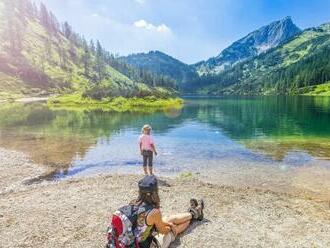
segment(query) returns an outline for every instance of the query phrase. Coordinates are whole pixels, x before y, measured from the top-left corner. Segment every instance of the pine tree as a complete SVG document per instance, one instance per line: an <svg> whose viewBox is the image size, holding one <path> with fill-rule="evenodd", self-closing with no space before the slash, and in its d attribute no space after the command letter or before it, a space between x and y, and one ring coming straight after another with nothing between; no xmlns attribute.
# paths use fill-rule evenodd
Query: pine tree
<svg viewBox="0 0 330 248"><path fill-rule="evenodd" d="M51 12L49 12L50 27L51 31L53 34L57 34L57 33L60 29L60 24L55 15Z"/></svg>
<svg viewBox="0 0 330 248"><path fill-rule="evenodd" d="M46 7L42 2L40 5L40 21L43 26L49 31L51 31L50 16L48 11Z"/></svg>
<svg viewBox="0 0 330 248"><path fill-rule="evenodd" d="M72 34L73 33L72 28L68 23L69 22L64 22L62 26L62 32L65 37L70 40L71 40Z"/></svg>
<svg viewBox="0 0 330 248"><path fill-rule="evenodd" d="M95 45L93 40L90 40L90 43L89 48L92 54L95 55L96 51Z"/></svg>
<svg viewBox="0 0 330 248"><path fill-rule="evenodd" d="M90 72L91 60L91 54L87 42L83 37L82 46L84 50L84 54L82 56L82 62L84 69L84 73L86 77L89 77Z"/></svg>
<svg viewBox="0 0 330 248"><path fill-rule="evenodd" d="M96 48L96 70L98 74L98 79L99 83L104 79L105 65L103 57L103 49L99 41L97 39Z"/></svg>
<svg viewBox="0 0 330 248"><path fill-rule="evenodd" d="M8 44L8 49L12 56L16 57L21 55L21 52L23 48L22 42L25 30L26 22L25 16L21 13L22 9L19 1L4 0L4 18L5 22L4 29L4 36L9 42L4 41Z"/></svg>
<svg viewBox="0 0 330 248"><path fill-rule="evenodd" d="M52 42L50 38L46 38L44 42L45 42L45 57L48 63L51 64L52 62Z"/></svg>

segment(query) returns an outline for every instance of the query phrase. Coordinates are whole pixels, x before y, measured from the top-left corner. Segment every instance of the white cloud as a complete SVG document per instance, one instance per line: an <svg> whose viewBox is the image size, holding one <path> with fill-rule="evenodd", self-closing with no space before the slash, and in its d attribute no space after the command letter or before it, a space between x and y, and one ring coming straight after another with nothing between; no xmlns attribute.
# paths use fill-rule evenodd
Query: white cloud
<svg viewBox="0 0 330 248"><path fill-rule="evenodd" d="M91 14L92 17L96 17L97 18L101 16L97 13L95 13Z"/></svg>
<svg viewBox="0 0 330 248"><path fill-rule="evenodd" d="M145 0L133 0L136 2L140 4L143 4L147 1Z"/></svg>
<svg viewBox="0 0 330 248"><path fill-rule="evenodd" d="M135 21L134 24L135 27L152 31L158 31L156 32L166 33L171 32L171 29L167 26L165 24L155 25L146 21L142 19L141 20Z"/></svg>

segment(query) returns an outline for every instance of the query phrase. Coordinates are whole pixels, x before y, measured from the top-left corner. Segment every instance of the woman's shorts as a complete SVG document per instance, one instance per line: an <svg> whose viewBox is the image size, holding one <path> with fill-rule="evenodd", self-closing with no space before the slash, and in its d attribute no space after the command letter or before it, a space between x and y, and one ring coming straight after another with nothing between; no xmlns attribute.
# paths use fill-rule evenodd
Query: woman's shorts
<svg viewBox="0 0 330 248"><path fill-rule="evenodd" d="M174 232L169 232L169 233L165 235L161 234L157 234L155 237L157 240L160 246L160 248L168 248L172 242L174 242L176 237L175 236L173 233ZM150 247L151 248L156 248L157 246L156 247L153 243Z"/></svg>

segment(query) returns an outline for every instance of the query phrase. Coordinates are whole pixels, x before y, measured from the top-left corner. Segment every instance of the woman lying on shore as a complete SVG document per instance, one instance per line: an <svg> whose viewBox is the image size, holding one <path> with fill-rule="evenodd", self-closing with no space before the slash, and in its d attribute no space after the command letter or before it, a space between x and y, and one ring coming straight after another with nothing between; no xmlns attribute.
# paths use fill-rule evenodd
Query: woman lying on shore
<svg viewBox="0 0 330 248"><path fill-rule="evenodd" d="M177 214L167 218L163 218L160 209L160 199L158 193L158 183L156 177L151 175L152 176L146 176L141 180L139 182L139 197L128 205L123 207L116 211L112 218L111 224L108 230L108 243L107 247L112 248L134 247L135 248L167 248L175 239L179 234L185 231L193 220L197 220L201 221L203 218L203 214L204 204L202 200L198 202L194 198L190 202L190 207L186 213Z"/></svg>

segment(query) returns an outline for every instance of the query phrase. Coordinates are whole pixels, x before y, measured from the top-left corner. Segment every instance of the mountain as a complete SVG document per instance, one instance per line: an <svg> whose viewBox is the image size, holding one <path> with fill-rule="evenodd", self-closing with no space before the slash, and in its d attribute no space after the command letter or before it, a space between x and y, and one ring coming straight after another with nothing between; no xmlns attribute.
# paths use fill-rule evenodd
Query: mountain
<svg viewBox="0 0 330 248"><path fill-rule="evenodd" d="M191 86L196 91L203 94L220 95L226 94L245 95L285 94L304 94L313 91L326 94L328 92L319 92L327 90L330 79L330 22L315 28L306 29L301 33L281 45L261 54L254 58L242 62L235 65L230 69L216 75L205 75L191 84Z"/></svg>
<svg viewBox="0 0 330 248"><path fill-rule="evenodd" d="M38 6L29 0L0 0L0 97L4 98L15 97L21 97L25 95L42 95L70 93L78 93L95 98L118 96L139 96L158 95L163 96L171 93L175 85L173 80L165 79L147 71L142 71L118 60L114 56L104 49L100 43L92 41L88 42L80 35L74 32L71 26L67 23L60 24L54 15L42 4Z"/></svg>
<svg viewBox="0 0 330 248"><path fill-rule="evenodd" d="M276 21L253 32L249 34L243 38L235 42L230 46L222 51L218 56L211 58L206 61L202 61L194 65L200 76L211 73L215 74L223 71L230 68L237 63L254 57L267 51L272 48L276 47L282 43L293 37L301 32L301 31L292 21L291 17L287 17L281 20Z"/></svg>
<svg viewBox="0 0 330 248"><path fill-rule="evenodd" d="M124 57L122 57L119 59L135 67L142 69L148 70L152 72L157 74L166 76L176 80L179 83L184 83L197 76L195 69L184 63L166 54L159 51L151 51L148 53L142 53L134 54Z"/></svg>

